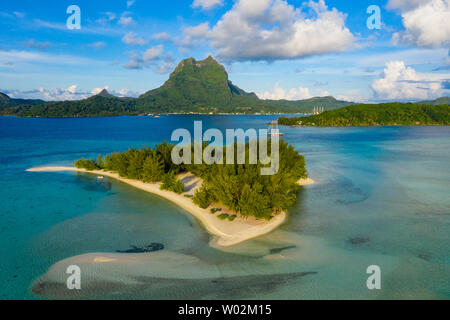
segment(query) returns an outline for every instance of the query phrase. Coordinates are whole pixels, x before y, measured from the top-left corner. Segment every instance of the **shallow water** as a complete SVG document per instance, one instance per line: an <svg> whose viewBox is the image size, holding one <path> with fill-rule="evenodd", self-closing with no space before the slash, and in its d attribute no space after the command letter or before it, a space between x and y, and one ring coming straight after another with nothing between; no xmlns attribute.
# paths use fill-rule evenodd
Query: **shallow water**
<svg viewBox="0 0 450 320"><path fill-rule="evenodd" d="M195 257L202 266L218 271L224 277L214 280L188 279L194 271L187 266L183 272L184 280L141 279L140 285L126 281L110 292L104 290L95 298L235 298L266 299L434 298L449 299L450 293L450 127L320 128L282 128L286 139L305 155L310 175L317 183L302 190L296 205L289 210L289 221L278 230L260 238L220 251L208 246L209 236L189 214L165 200L109 179L100 180L88 175L72 173L27 173L25 169L36 166L57 164L66 165L81 157L92 156L168 141L174 128L192 129L194 120L202 120L205 128L263 128L277 116L164 116L158 119L151 117L136 117L85 119L28 119L0 117L0 201L2 205L0 212L0 280L3 285L0 291L0 299L30 299L41 298L31 293L30 286L56 262L77 255L93 252L111 252L128 249L131 245L142 246L155 242L164 244L166 252ZM371 291L366 288L366 268L374 263L382 269L382 290ZM273 274L275 281L267 282L267 274ZM103 282L98 288L112 288Z"/></svg>

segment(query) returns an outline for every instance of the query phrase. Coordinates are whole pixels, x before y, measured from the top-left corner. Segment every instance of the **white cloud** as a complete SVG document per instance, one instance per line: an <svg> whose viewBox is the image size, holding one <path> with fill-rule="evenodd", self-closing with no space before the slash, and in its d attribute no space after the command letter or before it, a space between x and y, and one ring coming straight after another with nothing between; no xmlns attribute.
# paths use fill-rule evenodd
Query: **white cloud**
<svg viewBox="0 0 450 320"><path fill-rule="evenodd" d="M112 12L105 12L101 14L104 16L95 21L102 25L106 25L107 23L112 21L116 19L116 14Z"/></svg>
<svg viewBox="0 0 450 320"><path fill-rule="evenodd" d="M135 23L132 17L128 16L132 13L128 12L124 12L121 16L118 22L118 24L125 26L127 26L134 25Z"/></svg>
<svg viewBox="0 0 450 320"><path fill-rule="evenodd" d="M75 100L87 98L90 94L86 92L81 92L77 90L77 85L72 85L67 88L63 88L47 89L42 88L31 90L24 91L14 90L5 90L4 92L13 98L36 99L41 99L47 101Z"/></svg>
<svg viewBox="0 0 450 320"><path fill-rule="evenodd" d="M4 92L13 98L34 99L41 99L47 101L79 100L88 98L99 93L104 89L108 90L111 94L116 96L123 97L138 97L141 93L127 89L122 89L117 91L109 90L109 85L102 88L95 88L89 91L85 91L79 90L77 85L72 85L67 88L60 88L48 89L42 88L30 90L23 91L17 90L0 90L2 92Z"/></svg>
<svg viewBox="0 0 450 320"><path fill-rule="evenodd" d="M96 50L98 50L104 48L106 45L106 43L102 41L98 41L98 42L91 43L87 45L87 46L92 48Z"/></svg>
<svg viewBox="0 0 450 320"><path fill-rule="evenodd" d="M159 45L148 48L141 56L135 53L131 54L131 59L125 64L125 68L130 69L142 69L142 68L151 66L156 64L155 60L161 58L164 49L162 45Z"/></svg>
<svg viewBox="0 0 450 320"><path fill-rule="evenodd" d="M217 6L223 6L223 0L194 0L193 4L192 5L193 8L200 8L204 10L210 10Z"/></svg>
<svg viewBox="0 0 450 320"><path fill-rule="evenodd" d="M335 98L340 101L354 102L359 103L366 103L370 100L366 97L363 97L359 91L360 90L350 90L350 91L343 93L345 94L339 95Z"/></svg>
<svg viewBox="0 0 450 320"><path fill-rule="evenodd" d="M129 8L135 4L135 0L128 0L127 3L127 8Z"/></svg>
<svg viewBox="0 0 450 320"><path fill-rule="evenodd" d="M206 22L196 26L188 27L184 28L183 31L184 37L181 41L177 41L176 44L181 47L192 47L199 43L202 40L207 37L207 36L209 32L209 24L210 23Z"/></svg>
<svg viewBox="0 0 450 320"><path fill-rule="evenodd" d="M163 41L171 41L172 38L171 37L167 32L162 32L160 33L154 34L152 37L153 39Z"/></svg>
<svg viewBox="0 0 450 320"><path fill-rule="evenodd" d="M214 27L210 29L207 23L201 24L193 28L188 28L184 30L187 40L194 38L202 38L209 39L213 48L217 49L217 54L220 59L225 61L238 60L267 60L301 58L314 55L347 50L356 39L345 25L345 15L334 8L330 10L323 0L316 2L312 0L304 4L303 9L309 12L304 12L300 9L288 4L286 0L238 0L234 5L231 10L224 14Z"/></svg>
<svg viewBox="0 0 450 320"><path fill-rule="evenodd" d="M144 45L148 43L148 41L138 37L135 33L131 32L128 32L122 39L123 42L127 44L134 45Z"/></svg>
<svg viewBox="0 0 450 320"><path fill-rule="evenodd" d="M297 88L293 88L289 90L288 91L282 88L281 88L277 83L272 91L267 91L261 94L257 94L260 99L273 100L282 100L280 99L289 100L299 100L308 99L312 97L310 93L308 88L301 87L301 86Z"/></svg>
<svg viewBox="0 0 450 320"><path fill-rule="evenodd" d="M67 90L68 92L73 94L76 93L77 85L74 85L70 86Z"/></svg>
<svg viewBox="0 0 450 320"><path fill-rule="evenodd" d="M421 5L422 5L428 2L430 0L389 0L388 4L386 6L387 9L391 10L395 10L397 9L402 11L406 11L414 9Z"/></svg>
<svg viewBox="0 0 450 320"><path fill-rule="evenodd" d="M376 80L371 84L375 94L375 98L382 100L418 100L433 99L439 97L443 94L442 89L442 84L445 80L446 74L425 74L417 73L413 68L405 66L404 61L391 61L387 63L383 73L382 78Z"/></svg>
<svg viewBox="0 0 450 320"><path fill-rule="evenodd" d="M446 46L450 45L450 0L430 0L422 1L390 0L387 7L391 9L399 9L401 13L403 24L406 30L394 34L392 39L394 43L402 43L411 44L423 47L431 47Z"/></svg>
<svg viewBox="0 0 450 320"><path fill-rule="evenodd" d="M96 60L77 56L57 54L51 54L42 52L38 52L17 50L0 50L0 64L7 63L19 64L30 63L41 63L55 65L100 65L104 62Z"/></svg>
<svg viewBox="0 0 450 320"><path fill-rule="evenodd" d="M97 95L98 94L104 90L108 90L109 88L109 86L106 86L102 88L96 88L92 89L90 93L93 95Z"/></svg>
<svg viewBox="0 0 450 320"><path fill-rule="evenodd" d="M156 58L160 56L163 51L163 47L162 45L158 45L158 46L151 47L146 50L143 56L143 59L146 61L154 60Z"/></svg>

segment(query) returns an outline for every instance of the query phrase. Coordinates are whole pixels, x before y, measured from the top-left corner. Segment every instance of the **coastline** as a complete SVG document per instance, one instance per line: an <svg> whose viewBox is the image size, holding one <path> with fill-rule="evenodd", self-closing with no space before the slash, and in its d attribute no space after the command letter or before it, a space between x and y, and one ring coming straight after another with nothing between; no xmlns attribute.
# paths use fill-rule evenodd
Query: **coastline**
<svg viewBox="0 0 450 320"><path fill-rule="evenodd" d="M120 177L118 174L101 170L88 171L84 169L79 169L74 167L60 166L50 166L48 167L39 167L26 170L28 172L61 172L65 171L87 173L112 178L144 191L157 195L175 204L184 209L197 218L206 229L213 237L210 242L211 247L225 247L232 246L268 233L274 230L284 222L286 218L286 213L282 212L273 217L270 221L262 220L258 220L252 217L244 219L238 213L236 219L232 222L227 219L221 221L217 216L225 212L231 214L237 214L220 205L213 205L206 209L202 209L194 204L191 198L184 197L187 195L193 195L196 189L201 186L201 179L189 173L179 175L180 180L183 182L189 191L181 194L177 194L169 191L160 189L161 183L145 183L141 181L124 178ZM313 184L314 182L311 178L303 179L298 182L301 186ZM209 209L212 208L222 208L222 212L212 214Z"/></svg>

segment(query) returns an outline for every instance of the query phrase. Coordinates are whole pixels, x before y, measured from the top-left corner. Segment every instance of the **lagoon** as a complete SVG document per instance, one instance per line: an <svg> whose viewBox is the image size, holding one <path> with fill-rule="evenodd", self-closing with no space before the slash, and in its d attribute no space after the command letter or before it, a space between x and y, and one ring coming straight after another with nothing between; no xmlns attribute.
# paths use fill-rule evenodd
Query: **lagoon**
<svg viewBox="0 0 450 320"><path fill-rule="evenodd" d="M210 298L239 299L365 299L421 298L450 299L450 170L450 127L308 128L280 127L285 134L284 138L304 154L310 175L317 183L302 189L297 205L289 210L288 222L272 233L223 250L208 247L209 235L195 219L178 207L165 200L106 178L101 180L89 175L72 173L27 173L25 169L47 165L69 165L76 159L159 143L170 138L172 131L177 128L193 129L195 120L202 120L204 128L233 129L264 128L279 116L209 116L171 115L158 118L150 117L52 119L0 117L0 200L1 280L0 299L37 299L46 297L31 293L30 285L58 261L80 255L100 252L108 254L127 249L132 245L140 247L154 243L164 243L164 250L154 254L155 273L162 272L174 261L193 261L179 271L180 278L160 280L146 279L147 286L138 286L125 276L112 294L107 285L89 298L200 299ZM368 265L379 265L382 273L382 290L367 290ZM141 274L141 267L119 270L125 275ZM211 276L207 280L195 275L199 271Z"/></svg>

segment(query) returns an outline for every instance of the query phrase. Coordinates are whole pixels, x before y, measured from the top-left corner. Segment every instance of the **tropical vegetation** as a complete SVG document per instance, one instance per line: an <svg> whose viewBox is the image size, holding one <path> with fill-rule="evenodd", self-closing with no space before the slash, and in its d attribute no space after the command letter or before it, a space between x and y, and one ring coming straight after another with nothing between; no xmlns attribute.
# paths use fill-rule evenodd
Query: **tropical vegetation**
<svg viewBox="0 0 450 320"><path fill-rule="evenodd" d="M247 158L244 164L201 164L175 165L170 158L174 146L165 142L155 146L155 148L142 147L141 149L130 149L125 152L118 152L110 154L104 157L100 156L96 160L83 158L75 162L75 167L90 170L104 170L117 173L122 177L140 180L146 182L161 182L161 188L167 190L181 194L184 190L184 186L177 175L184 172L190 172L203 180L203 184L195 193L192 199L197 206L205 209L214 204L220 204L245 217L253 216L259 219L270 219L275 214L285 210L296 202L299 187L298 180L307 177L304 157L295 150L292 145L280 140L279 151L279 171L273 175L261 175L261 169L265 166L259 162L255 164L249 164L249 142L245 146ZM235 161L237 158L237 143L235 143ZM222 211L213 207L211 213ZM225 160L227 150L224 146L223 152ZM268 152L271 152L270 148L272 144L268 143ZM195 149L191 147L191 153Z"/></svg>
<svg viewBox="0 0 450 320"><path fill-rule="evenodd" d="M369 126L410 125L450 125L450 105L440 105L409 103L384 103L378 105L368 104L354 105L335 110L327 111L320 114L307 117L297 117L293 118L281 117L278 121L279 125L302 126L338 126Z"/></svg>

